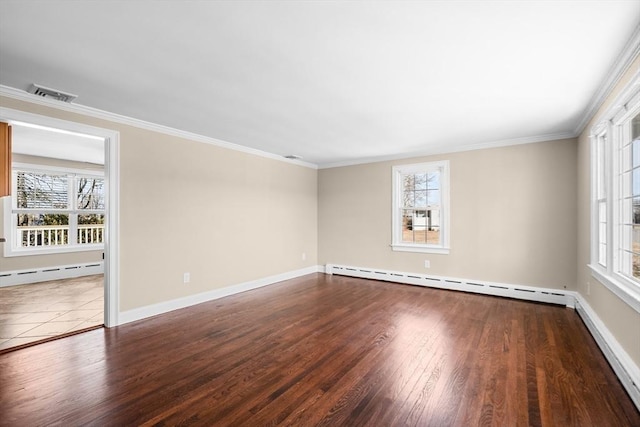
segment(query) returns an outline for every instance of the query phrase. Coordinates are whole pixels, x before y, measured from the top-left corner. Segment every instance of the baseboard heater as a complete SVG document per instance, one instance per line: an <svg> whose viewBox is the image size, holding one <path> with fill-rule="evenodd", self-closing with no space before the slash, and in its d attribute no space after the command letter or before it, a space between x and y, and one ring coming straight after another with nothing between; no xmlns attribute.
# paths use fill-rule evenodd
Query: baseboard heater
<svg viewBox="0 0 640 427"><path fill-rule="evenodd" d="M100 262L47 267L33 269L19 270L14 271L0 272L0 287L12 286L17 285L35 283L52 280L56 280L104 273L104 264L101 260Z"/></svg>
<svg viewBox="0 0 640 427"><path fill-rule="evenodd" d="M410 273L377 269L339 265L327 264L325 270L326 274L332 274L393 282L436 288L512 298L531 301L563 305L571 308L575 308L575 297L573 292L544 288L489 282Z"/></svg>

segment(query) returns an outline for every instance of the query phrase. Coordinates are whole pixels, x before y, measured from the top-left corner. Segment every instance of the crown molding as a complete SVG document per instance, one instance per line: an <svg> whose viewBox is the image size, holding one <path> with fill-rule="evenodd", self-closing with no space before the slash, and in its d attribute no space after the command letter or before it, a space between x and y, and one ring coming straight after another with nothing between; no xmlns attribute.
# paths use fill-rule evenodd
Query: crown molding
<svg viewBox="0 0 640 427"><path fill-rule="evenodd" d="M575 134L579 135L584 131L586 126L594 117L623 75L640 53L640 24L638 24L631 36L609 70L606 77L594 94L581 115L582 117L575 129Z"/></svg>
<svg viewBox="0 0 640 427"><path fill-rule="evenodd" d="M317 165L304 161L287 158L260 150L197 134L117 114L74 103L67 103L45 98L17 89L4 85L0 85L0 96L4 96L10 98L55 109L87 116L143 129L198 142L214 145L219 147L241 152L283 162L313 169L318 169Z"/></svg>
<svg viewBox="0 0 640 427"><path fill-rule="evenodd" d="M478 150L536 143L567 139L576 138L578 134L567 132L536 136L508 139L490 142L471 144L453 148L444 146L436 147L430 150L392 155L349 160L320 164L318 169L328 169L332 168L390 161L445 154Z"/></svg>

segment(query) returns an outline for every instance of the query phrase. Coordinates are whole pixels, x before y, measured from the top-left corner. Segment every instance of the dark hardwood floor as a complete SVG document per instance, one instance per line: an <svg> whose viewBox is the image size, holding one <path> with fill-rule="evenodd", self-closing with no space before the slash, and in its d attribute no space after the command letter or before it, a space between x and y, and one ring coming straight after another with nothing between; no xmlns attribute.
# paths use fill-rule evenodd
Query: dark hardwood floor
<svg viewBox="0 0 640 427"><path fill-rule="evenodd" d="M17 426L60 425L130 426L156 425L260 426L264 425L385 426L409 425L430 426L640 426L640 415L575 312L562 307L395 284L318 274L304 277L111 329L97 330L0 355L0 424Z"/></svg>

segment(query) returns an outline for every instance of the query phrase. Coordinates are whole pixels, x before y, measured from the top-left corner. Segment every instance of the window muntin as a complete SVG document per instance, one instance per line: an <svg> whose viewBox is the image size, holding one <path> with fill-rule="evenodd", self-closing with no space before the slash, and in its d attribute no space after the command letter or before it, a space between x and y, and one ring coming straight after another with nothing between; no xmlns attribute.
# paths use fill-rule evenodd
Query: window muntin
<svg viewBox="0 0 640 427"><path fill-rule="evenodd" d="M84 247L101 248L104 241L105 210L104 177L87 173L78 173L70 171L48 170L45 166L13 165L13 181L14 185L11 212L11 248L14 252L51 250L60 251Z"/></svg>
<svg viewBox="0 0 640 427"><path fill-rule="evenodd" d="M448 169L450 164L446 161L397 166L393 168L393 222L392 229L393 239L392 250L443 253L448 253L448 235L447 231L448 221Z"/></svg>

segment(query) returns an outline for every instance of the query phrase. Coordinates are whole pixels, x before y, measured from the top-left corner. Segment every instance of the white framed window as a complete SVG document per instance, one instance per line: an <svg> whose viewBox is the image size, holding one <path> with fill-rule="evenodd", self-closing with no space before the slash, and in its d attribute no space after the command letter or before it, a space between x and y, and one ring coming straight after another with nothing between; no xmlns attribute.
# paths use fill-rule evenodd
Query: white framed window
<svg viewBox="0 0 640 427"><path fill-rule="evenodd" d="M640 88L636 85L632 85L629 90L625 91L617 103L615 110L610 110L601 121L591 129L592 176L591 181L591 258L590 267L594 276L625 301L640 312Z"/></svg>
<svg viewBox="0 0 640 427"><path fill-rule="evenodd" d="M5 204L9 227L5 256L13 256L93 250L102 250L105 237L105 185L104 174L96 171L75 170L46 166L13 163L12 168L12 193L11 202Z"/></svg>
<svg viewBox="0 0 640 427"><path fill-rule="evenodd" d="M449 254L449 161L443 161L424 163L393 166L392 171L392 250L397 251Z"/></svg>

